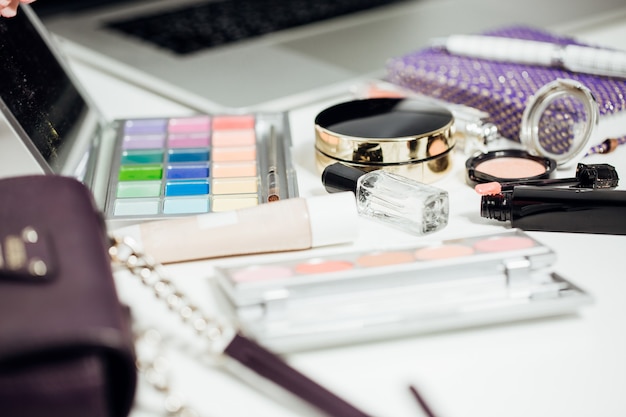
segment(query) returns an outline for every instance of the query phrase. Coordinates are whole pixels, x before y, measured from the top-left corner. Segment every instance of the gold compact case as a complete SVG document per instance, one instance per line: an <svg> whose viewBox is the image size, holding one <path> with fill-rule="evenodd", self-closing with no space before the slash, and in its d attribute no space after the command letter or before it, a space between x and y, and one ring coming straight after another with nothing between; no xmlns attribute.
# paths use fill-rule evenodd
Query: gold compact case
<svg viewBox="0 0 626 417"><path fill-rule="evenodd" d="M367 171L381 169L411 178L424 183L432 183L451 171L452 161L452 152L455 144L454 133L454 118L451 112L444 107L415 99L399 98L374 98L346 102L329 107L318 114L315 119L315 142L317 167L320 173L330 164L340 162Z"/></svg>

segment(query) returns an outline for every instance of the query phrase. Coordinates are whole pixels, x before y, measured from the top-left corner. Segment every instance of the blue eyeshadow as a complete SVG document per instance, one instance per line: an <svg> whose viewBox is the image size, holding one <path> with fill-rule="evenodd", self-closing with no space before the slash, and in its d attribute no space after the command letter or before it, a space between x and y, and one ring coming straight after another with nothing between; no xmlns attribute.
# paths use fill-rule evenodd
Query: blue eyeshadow
<svg viewBox="0 0 626 417"><path fill-rule="evenodd" d="M172 164L167 167L167 179L184 179L201 178L205 178L209 177L209 168L208 164Z"/></svg>
<svg viewBox="0 0 626 417"><path fill-rule="evenodd" d="M209 194L210 189L208 180L187 180L185 181L168 181L165 186L165 196L185 196L200 195Z"/></svg>
<svg viewBox="0 0 626 417"><path fill-rule="evenodd" d="M207 149L197 148L199 149L170 149L168 152L169 162L201 162L209 160L209 150Z"/></svg>

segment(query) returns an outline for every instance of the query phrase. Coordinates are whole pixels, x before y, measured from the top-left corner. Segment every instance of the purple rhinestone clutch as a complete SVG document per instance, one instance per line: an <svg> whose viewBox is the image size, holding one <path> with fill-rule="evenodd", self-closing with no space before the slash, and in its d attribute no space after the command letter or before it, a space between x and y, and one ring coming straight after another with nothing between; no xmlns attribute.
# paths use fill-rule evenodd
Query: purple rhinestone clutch
<svg viewBox="0 0 626 417"><path fill-rule="evenodd" d="M557 79L569 79L579 82L588 88L596 99L600 117L622 111L626 109L626 80L571 72L563 69L492 61L474 58L452 55L438 48L427 48L399 57L390 59L387 65L387 80L410 90L452 103L467 105L487 112L504 137L519 141L522 116L531 97L543 86ZM513 26L485 32L484 35L550 42L562 45L573 44L583 45L573 39L526 26ZM546 139L549 143L547 148L557 149L569 146L569 135L560 135L556 132ZM572 104L563 102L564 109Z"/></svg>

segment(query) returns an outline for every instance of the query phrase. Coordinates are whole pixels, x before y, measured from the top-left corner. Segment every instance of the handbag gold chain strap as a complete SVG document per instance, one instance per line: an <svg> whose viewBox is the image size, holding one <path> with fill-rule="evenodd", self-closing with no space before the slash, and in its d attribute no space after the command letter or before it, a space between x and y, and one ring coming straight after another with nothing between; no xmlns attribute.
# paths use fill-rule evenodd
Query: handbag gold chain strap
<svg viewBox="0 0 626 417"><path fill-rule="evenodd" d="M188 298L178 291L162 271L162 266L140 251L134 241L128 238L113 239L110 251L111 258L124 267L133 275L139 278L145 286L152 289L157 298L161 300L186 323L193 329L202 345L208 344L209 351L228 364L236 366L238 374L244 369L253 373L276 385L272 390L279 387L292 394L330 416L342 416L367 417L371 416L343 399L292 367L280 357L247 337L228 322L222 323L216 319L203 314ZM149 383L166 394L166 409L171 417L196 417L195 412L184 405L180 399L169 392L170 386L168 379L161 372L158 354L146 360L144 365L152 374ZM149 340L150 333L145 333L142 341ZM162 347L157 337L156 346Z"/></svg>
<svg viewBox="0 0 626 417"><path fill-rule="evenodd" d="M120 238L112 237L109 252L110 256L114 263L123 267L140 280L144 285L152 290L156 297L164 302L170 310L176 313L184 323L188 323L197 335L205 339L212 345L221 340L225 332L224 326L214 319L202 313L186 296L176 289L172 282L168 279L162 271L162 265L139 250L135 242L129 238ZM171 385L168 377L167 362L162 354L162 342L160 333L154 329L147 329L136 334L137 356L137 368L144 375L146 380L152 387L166 396L164 405L167 415L174 417L197 417L199 413L184 404L180 397L171 393ZM147 353L140 357L139 350Z"/></svg>

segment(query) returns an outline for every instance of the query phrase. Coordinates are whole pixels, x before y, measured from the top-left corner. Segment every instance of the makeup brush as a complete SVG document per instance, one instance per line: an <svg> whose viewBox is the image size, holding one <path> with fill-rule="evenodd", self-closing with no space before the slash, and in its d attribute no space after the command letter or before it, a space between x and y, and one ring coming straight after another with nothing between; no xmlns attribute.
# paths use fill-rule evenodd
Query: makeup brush
<svg viewBox="0 0 626 417"><path fill-rule="evenodd" d="M526 185L539 186L547 185L552 186L568 185L577 188L604 189L617 187L619 179L616 169L612 165L606 164L585 164L579 163L577 166L575 177L571 178L527 180L497 183L499 182L492 182L475 185L475 191L481 195L491 195L512 190L516 186Z"/></svg>

